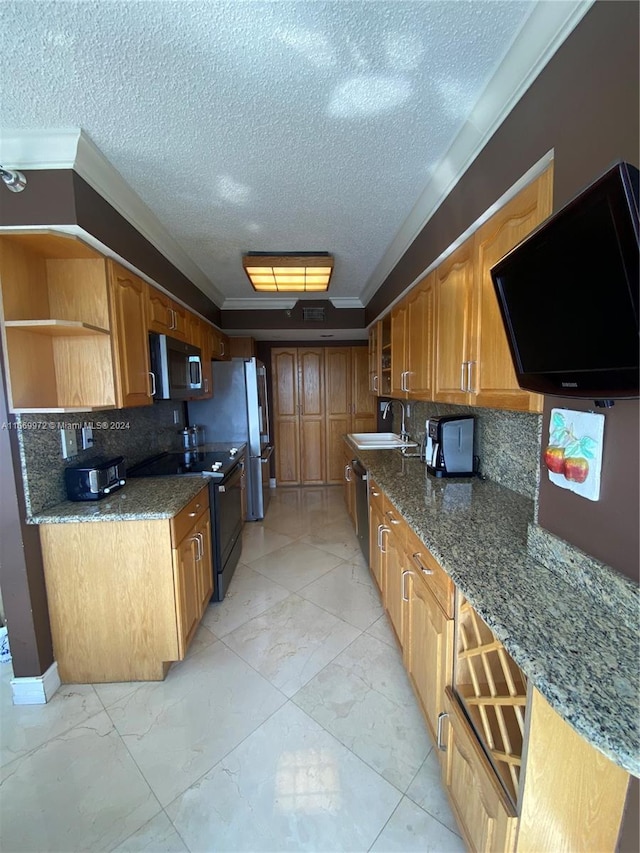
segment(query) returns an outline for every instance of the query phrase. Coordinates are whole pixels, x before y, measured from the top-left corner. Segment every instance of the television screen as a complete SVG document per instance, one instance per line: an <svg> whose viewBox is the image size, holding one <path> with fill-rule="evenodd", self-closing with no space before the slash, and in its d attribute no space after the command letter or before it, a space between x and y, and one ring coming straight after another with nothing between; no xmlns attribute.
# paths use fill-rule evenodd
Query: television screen
<svg viewBox="0 0 640 853"><path fill-rule="evenodd" d="M551 217L493 267L492 276L520 384L524 388L546 394L609 397L638 396L639 339L638 334L638 249L637 170L624 164L618 164L560 211ZM635 194L633 187L634 171L636 183Z"/></svg>

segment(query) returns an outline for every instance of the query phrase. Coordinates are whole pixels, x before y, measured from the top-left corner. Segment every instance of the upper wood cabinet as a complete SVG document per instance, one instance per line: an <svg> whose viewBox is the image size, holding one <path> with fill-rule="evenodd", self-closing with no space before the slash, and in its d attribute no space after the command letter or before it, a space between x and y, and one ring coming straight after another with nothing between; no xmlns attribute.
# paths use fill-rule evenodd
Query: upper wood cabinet
<svg viewBox="0 0 640 853"><path fill-rule="evenodd" d="M433 396L435 299L436 275L433 271L414 287L401 303L391 313L391 395L395 397L426 400L431 400Z"/></svg>
<svg viewBox="0 0 640 853"><path fill-rule="evenodd" d="M373 324L369 332L369 390L378 396L389 396L391 392L391 315L387 316Z"/></svg>
<svg viewBox="0 0 640 853"><path fill-rule="evenodd" d="M471 373L469 388L473 404L486 407L542 411L542 397L519 388L504 327L489 269L549 215L552 209L552 170L548 169L535 181L530 184L485 223L474 235L474 274L472 323Z"/></svg>
<svg viewBox="0 0 640 853"><path fill-rule="evenodd" d="M173 300L166 294L149 285L148 294L148 327L150 331L168 335L182 341L188 341L188 317L189 313L186 308Z"/></svg>
<svg viewBox="0 0 640 853"><path fill-rule="evenodd" d="M300 348L298 355L299 419L300 428L300 469L301 483L307 485L325 483L325 461L326 457L324 403L324 348Z"/></svg>
<svg viewBox="0 0 640 853"><path fill-rule="evenodd" d="M273 415L275 438L276 477L279 485L300 485L300 444L298 378L298 354L296 348L277 348L272 351Z"/></svg>
<svg viewBox="0 0 640 853"><path fill-rule="evenodd" d="M229 337L219 330L212 326L211 325L212 343L212 358L215 360L228 360L231 358L229 341Z"/></svg>
<svg viewBox="0 0 640 853"><path fill-rule="evenodd" d="M121 408L152 405L151 384L146 316L147 298L147 283L113 261L109 261L109 290L113 329L114 362L117 379L117 407Z"/></svg>

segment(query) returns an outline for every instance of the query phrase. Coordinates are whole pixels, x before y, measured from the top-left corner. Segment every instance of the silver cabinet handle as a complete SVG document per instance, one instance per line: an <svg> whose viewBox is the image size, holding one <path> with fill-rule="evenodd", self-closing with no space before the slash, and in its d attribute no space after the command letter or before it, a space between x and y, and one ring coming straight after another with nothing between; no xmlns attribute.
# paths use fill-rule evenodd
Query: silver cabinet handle
<svg viewBox="0 0 640 853"><path fill-rule="evenodd" d="M421 554L417 552L412 555L413 561L420 571L426 575L433 575L433 570L430 569L424 566L420 558Z"/></svg>
<svg viewBox="0 0 640 853"><path fill-rule="evenodd" d="M350 475L351 470L351 466L346 464L345 469L345 479L348 483L352 481Z"/></svg>
<svg viewBox="0 0 640 853"><path fill-rule="evenodd" d="M475 362L471 361L467 361L467 388L466 390L470 393L474 393L472 386L472 367Z"/></svg>
<svg viewBox="0 0 640 853"><path fill-rule="evenodd" d="M195 559L196 563L202 560L203 554L203 550L202 545L200 537L199 539L200 534L197 534L191 537L190 536L190 541L197 543L197 553Z"/></svg>
<svg viewBox="0 0 640 853"><path fill-rule="evenodd" d="M223 340L220 340L220 355L223 356L225 355L225 344Z"/></svg>
<svg viewBox="0 0 640 853"><path fill-rule="evenodd" d="M380 528L379 540L379 544L380 550L382 554L386 554L387 550L383 546L383 537L385 533L390 533L390 528L386 527L385 525L381 525Z"/></svg>
<svg viewBox="0 0 640 853"><path fill-rule="evenodd" d="M200 544L201 552L201 559L204 555L204 538L203 533L199 532L196 535L198 536Z"/></svg>
<svg viewBox="0 0 640 853"><path fill-rule="evenodd" d="M408 377L410 376L411 372L412 371L406 371L405 374L404 389L406 392L410 392L410 390L408 386Z"/></svg>
<svg viewBox="0 0 640 853"><path fill-rule="evenodd" d="M413 574L413 570L404 570L402 573L402 600L408 603L409 599L406 595L405 588L405 576Z"/></svg>
<svg viewBox="0 0 640 853"><path fill-rule="evenodd" d="M208 378L204 378L204 392L207 393L208 393L209 389L209 382Z"/></svg>
<svg viewBox="0 0 640 853"><path fill-rule="evenodd" d="M151 385L150 396L153 397L155 396L157 391L156 386L156 380L155 373L151 372L149 372L149 376L151 379Z"/></svg>
<svg viewBox="0 0 640 853"><path fill-rule="evenodd" d="M373 391L376 392L379 390L378 383L378 375L374 373L373 378Z"/></svg>
<svg viewBox="0 0 640 853"><path fill-rule="evenodd" d="M464 392L465 390L466 392L465 383L465 367L467 363L468 362L461 362L460 386L460 390Z"/></svg>
<svg viewBox="0 0 640 853"><path fill-rule="evenodd" d="M442 742L442 731L443 723L444 719L449 717L448 712L444 712L439 713L437 719L437 747L440 751L447 752L447 747Z"/></svg>
<svg viewBox="0 0 640 853"><path fill-rule="evenodd" d="M385 514L388 519L389 519L390 523L395 525L400 524L400 520L394 518L392 512L388 510Z"/></svg>

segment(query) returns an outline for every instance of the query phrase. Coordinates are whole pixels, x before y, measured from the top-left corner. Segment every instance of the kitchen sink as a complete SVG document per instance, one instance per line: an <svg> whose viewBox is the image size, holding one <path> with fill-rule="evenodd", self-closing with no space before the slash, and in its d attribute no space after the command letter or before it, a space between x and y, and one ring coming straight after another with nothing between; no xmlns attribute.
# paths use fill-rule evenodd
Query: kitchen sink
<svg viewBox="0 0 640 853"><path fill-rule="evenodd" d="M390 449L414 447L418 446L416 442L402 439L399 435L391 433L356 433L354 434L348 434L348 437L358 449L363 450L386 449Z"/></svg>

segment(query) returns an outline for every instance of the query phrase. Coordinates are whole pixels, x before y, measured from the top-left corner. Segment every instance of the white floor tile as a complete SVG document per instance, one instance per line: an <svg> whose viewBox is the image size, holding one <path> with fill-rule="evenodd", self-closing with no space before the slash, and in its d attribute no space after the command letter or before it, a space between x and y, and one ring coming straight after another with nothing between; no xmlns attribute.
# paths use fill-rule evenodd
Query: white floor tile
<svg viewBox="0 0 640 853"><path fill-rule="evenodd" d="M168 814L192 851L266 851L311 851L315 853L368 850L400 799L400 794L300 710L289 704L280 710L199 782L168 807Z"/></svg>
<svg viewBox="0 0 640 853"><path fill-rule="evenodd" d="M370 577L369 570L360 563L345 562L300 590L298 594L363 631L379 619L383 612L379 596Z"/></svg>
<svg viewBox="0 0 640 853"><path fill-rule="evenodd" d="M461 839L405 797L400 804L371 849L371 853L465 853L466 849Z"/></svg>
<svg viewBox="0 0 640 853"><path fill-rule="evenodd" d="M295 541L293 538L277 532L263 525L262 523L257 522L245 524L243 532L243 539L241 555L241 560L243 564L247 564L256 559Z"/></svg>
<svg viewBox="0 0 640 853"><path fill-rule="evenodd" d="M14 706L10 681L12 674L11 668L9 664L0 682L0 767L32 750L103 710L103 706L91 685L63 685L48 703L41 705L26 705Z"/></svg>
<svg viewBox="0 0 640 853"><path fill-rule="evenodd" d="M286 599L225 637L224 642L287 696L291 696L312 678L358 636L358 630L295 594Z"/></svg>
<svg viewBox="0 0 640 853"><path fill-rule="evenodd" d="M279 584L294 592L300 589L325 574L341 562L340 558L307 544L295 542L254 561L250 564L252 568Z"/></svg>
<svg viewBox="0 0 640 853"><path fill-rule="evenodd" d="M383 614L379 619L366 629L366 633L380 640L395 649L398 649L398 644L386 614Z"/></svg>
<svg viewBox="0 0 640 853"><path fill-rule="evenodd" d="M408 789L406 793L409 798L452 831L459 835L459 830L442 783L441 769L436 749L432 748Z"/></svg>
<svg viewBox="0 0 640 853"><path fill-rule="evenodd" d="M64 734L51 740L33 752L16 760L2 770L2 795L0 799L0 823L2 827L2 849L6 851L65 851L82 851L111 849L149 821L160 809L159 804L114 728L107 714L102 711Z"/></svg>
<svg viewBox="0 0 640 853"><path fill-rule="evenodd" d="M246 565L238 564L227 593L222 602L211 603L203 618L203 624L218 637L223 637L251 619L259 615L280 601L289 596L289 590Z"/></svg>
<svg viewBox="0 0 640 853"><path fill-rule="evenodd" d="M117 729L160 802L165 805L188 787L258 726L285 701L285 697L219 641L183 663L178 671L171 671L164 682L145 684L117 704L110 706L109 713Z"/></svg>
<svg viewBox="0 0 640 853"><path fill-rule="evenodd" d="M372 637L363 635L296 694L293 701L390 782L404 792L414 778L431 746L418 709L399 658L392 649Z"/></svg>
<svg viewBox="0 0 640 853"><path fill-rule="evenodd" d="M340 519L342 520L329 523L324 523L316 529L302 537L300 541L313 545L339 557L344 560L349 560L355 557L360 551L360 545L349 519Z"/></svg>
<svg viewBox="0 0 640 853"><path fill-rule="evenodd" d="M165 812L161 812L121 844L113 849L112 853L151 853L188 853L188 849L185 845Z"/></svg>

